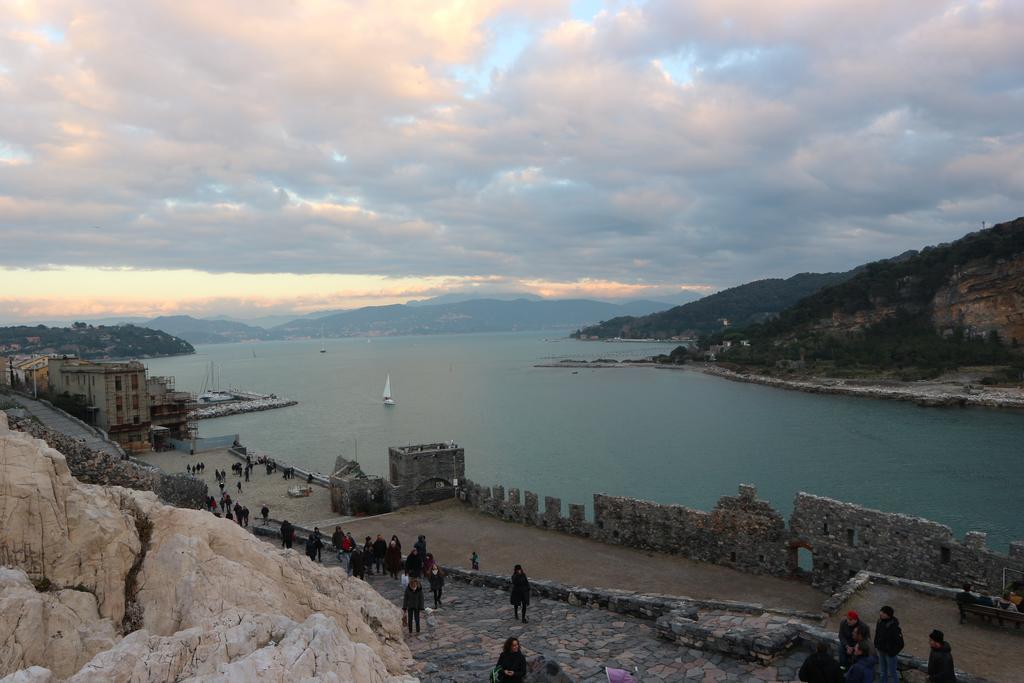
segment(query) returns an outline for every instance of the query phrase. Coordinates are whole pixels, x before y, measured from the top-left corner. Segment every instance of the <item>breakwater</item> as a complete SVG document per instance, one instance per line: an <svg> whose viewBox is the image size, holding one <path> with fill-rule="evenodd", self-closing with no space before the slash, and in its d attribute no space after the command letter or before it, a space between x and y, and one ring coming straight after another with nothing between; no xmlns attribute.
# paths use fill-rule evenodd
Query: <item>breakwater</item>
<svg viewBox="0 0 1024 683"><path fill-rule="evenodd" d="M254 412L270 410L297 405L299 401L269 396L262 396L255 398L245 398L240 400L208 405L201 405L195 409L195 418L200 419L209 419Z"/></svg>
<svg viewBox="0 0 1024 683"><path fill-rule="evenodd" d="M861 570L950 586L969 582L988 592L1002 591L1004 568L1024 573L1024 541L1011 542L1007 554L988 550L986 533L969 531L962 540L955 538L950 527L924 519L896 513L888 513L801 492L797 494L789 523L766 501L759 500L754 486L741 485L737 496L722 496L710 512L634 499L597 494L593 496L594 521L587 520L583 504L569 504L567 517L562 515L562 500L546 496L541 511L536 493L498 486L484 487L468 481L460 489L460 499L484 513L510 521L582 536L608 543L684 556L690 559L727 566L749 573L782 576L801 576L801 553L809 560L812 585L832 591Z"/></svg>

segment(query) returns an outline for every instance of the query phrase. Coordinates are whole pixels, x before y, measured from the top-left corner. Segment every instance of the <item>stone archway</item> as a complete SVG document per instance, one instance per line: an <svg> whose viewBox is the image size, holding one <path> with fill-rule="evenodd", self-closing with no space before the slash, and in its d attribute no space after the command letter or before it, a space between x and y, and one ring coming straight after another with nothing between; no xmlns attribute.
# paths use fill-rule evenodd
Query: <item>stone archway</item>
<svg viewBox="0 0 1024 683"><path fill-rule="evenodd" d="M812 580L813 568L813 546L807 541L803 539L797 539L790 542L788 546L787 557L787 572L793 577L808 581Z"/></svg>

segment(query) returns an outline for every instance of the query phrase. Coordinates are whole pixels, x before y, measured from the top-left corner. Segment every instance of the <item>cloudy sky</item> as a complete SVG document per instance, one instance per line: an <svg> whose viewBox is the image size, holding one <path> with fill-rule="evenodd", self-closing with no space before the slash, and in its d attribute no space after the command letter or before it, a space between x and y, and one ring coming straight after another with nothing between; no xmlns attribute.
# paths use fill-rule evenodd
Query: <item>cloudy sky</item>
<svg viewBox="0 0 1024 683"><path fill-rule="evenodd" d="M0 320L185 311L246 316L401 301L457 290L529 291L548 296L647 298L713 290L764 277L847 268L1024 214L1024 3L1017 0L653 0L646 2L495 0L438 2L109 0L100 2L0 1Z"/></svg>

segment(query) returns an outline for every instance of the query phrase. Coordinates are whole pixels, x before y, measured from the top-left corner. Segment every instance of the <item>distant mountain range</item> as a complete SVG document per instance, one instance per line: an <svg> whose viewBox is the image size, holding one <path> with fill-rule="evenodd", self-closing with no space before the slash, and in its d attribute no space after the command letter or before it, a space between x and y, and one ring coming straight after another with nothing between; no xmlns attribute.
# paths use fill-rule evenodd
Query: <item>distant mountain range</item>
<svg viewBox="0 0 1024 683"><path fill-rule="evenodd" d="M441 296L438 304L437 299L409 303L312 314L267 329L222 317L200 319L185 315L160 317L147 321L145 325L199 344L316 337L322 333L327 337L411 335L556 329L564 330L622 315L642 315L669 307L665 302L642 300L619 304L583 299L547 300L538 298L505 300L475 299L451 302Z"/></svg>

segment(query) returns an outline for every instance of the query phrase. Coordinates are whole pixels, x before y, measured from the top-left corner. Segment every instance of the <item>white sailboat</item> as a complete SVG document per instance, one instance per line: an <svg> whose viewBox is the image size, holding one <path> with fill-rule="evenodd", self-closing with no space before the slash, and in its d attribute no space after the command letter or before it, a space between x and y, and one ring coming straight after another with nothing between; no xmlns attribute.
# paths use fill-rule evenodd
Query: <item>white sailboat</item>
<svg viewBox="0 0 1024 683"><path fill-rule="evenodd" d="M390 380L390 376L388 373L383 393L383 403L386 405L396 405L392 395Z"/></svg>
<svg viewBox="0 0 1024 683"><path fill-rule="evenodd" d="M326 350L324 340L324 327L322 324L321 329L321 344L320 353L326 353Z"/></svg>

